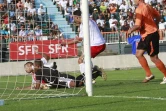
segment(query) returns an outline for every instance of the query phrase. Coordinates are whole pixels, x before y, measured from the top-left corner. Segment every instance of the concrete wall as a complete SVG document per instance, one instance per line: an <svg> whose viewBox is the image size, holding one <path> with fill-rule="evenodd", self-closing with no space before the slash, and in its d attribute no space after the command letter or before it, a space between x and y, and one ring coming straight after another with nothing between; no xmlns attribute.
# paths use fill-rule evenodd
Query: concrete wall
<svg viewBox="0 0 166 111"><path fill-rule="evenodd" d="M97 57L94 59L92 59L94 65L97 65L104 68L105 69L125 68L140 67L140 66L137 60L134 55L128 54L124 55L120 55L108 56L101 56ZM22 75L26 74L23 67L26 62L27 61L20 61L18 62L12 62L0 63L0 75ZM58 69L60 72L65 71L78 71L79 69L77 62L77 58L71 58L67 59L57 59L49 61L56 61L58 66ZM166 52L164 52L159 54L160 59L166 64ZM145 55L145 56L147 59L150 66L154 66L154 65L150 60L148 55Z"/></svg>

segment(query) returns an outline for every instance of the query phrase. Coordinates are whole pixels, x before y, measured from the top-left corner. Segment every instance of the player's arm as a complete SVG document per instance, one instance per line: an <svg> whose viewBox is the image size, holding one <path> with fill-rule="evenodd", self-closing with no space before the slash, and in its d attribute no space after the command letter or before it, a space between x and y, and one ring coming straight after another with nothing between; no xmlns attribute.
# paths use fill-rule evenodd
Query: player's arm
<svg viewBox="0 0 166 111"><path fill-rule="evenodd" d="M40 85L42 80L42 75L41 77L42 73L39 69L36 73L35 71L36 77L36 85L35 89L40 89Z"/></svg>
<svg viewBox="0 0 166 111"><path fill-rule="evenodd" d="M128 30L128 34L130 34L135 31L140 29L141 27L142 16L141 11L140 9L136 9L136 16L135 14L136 18L135 21L135 25L131 28Z"/></svg>
<svg viewBox="0 0 166 111"><path fill-rule="evenodd" d="M76 37L77 38L73 40L68 42L63 42L61 43L62 47L64 45L69 45L78 43L82 41L83 39L84 38Z"/></svg>
<svg viewBox="0 0 166 111"><path fill-rule="evenodd" d="M35 47L34 49L36 53L42 56L43 57L48 61L50 60L50 57L46 54L38 51L38 48Z"/></svg>
<svg viewBox="0 0 166 111"><path fill-rule="evenodd" d="M41 80L40 82L40 80L36 80L36 85L35 89L40 89Z"/></svg>
<svg viewBox="0 0 166 111"><path fill-rule="evenodd" d="M20 87L22 88L18 87L15 89L19 90L30 90L31 88L31 86L26 86L28 87Z"/></svg>

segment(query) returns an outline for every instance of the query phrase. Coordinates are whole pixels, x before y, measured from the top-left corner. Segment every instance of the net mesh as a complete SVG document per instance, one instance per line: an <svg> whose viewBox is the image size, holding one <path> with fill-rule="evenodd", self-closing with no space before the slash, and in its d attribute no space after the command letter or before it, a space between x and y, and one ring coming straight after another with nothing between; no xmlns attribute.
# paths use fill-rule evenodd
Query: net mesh
<svg viewBox="0 0 166 111"><path fill-rule="evenodd" d="M80 74L76 58L78 54L78 50L76 45L66 46L61 47L59 42L66 42L72 40L76 35L74 29L68 24L66 19L58 10L58 8L53 5L51 0L47 1L49 3L43 3L46 1L36 0L30 0L30 10L18 6L14 0L11 4L3 5L4 9L0 12L1 24L1 54L0 73L0 99L8 100L23 99L28 99L45 98L54 97L71 96L78 95L85 87L75 88L77 87L71 88L60 88L37 90L31 90L32 80L32 74L27 74L24 69L24 64L30 61L32 62L37 59L39 60L43 57L40 54L36 53L34 48L38 48L38 51L44 53L50 57L50 63L56 62L59 71L65 73L72 75L76 77ZM39 10L42 5L43 8ZM48 5L51 4L51 6Z"/></svg>

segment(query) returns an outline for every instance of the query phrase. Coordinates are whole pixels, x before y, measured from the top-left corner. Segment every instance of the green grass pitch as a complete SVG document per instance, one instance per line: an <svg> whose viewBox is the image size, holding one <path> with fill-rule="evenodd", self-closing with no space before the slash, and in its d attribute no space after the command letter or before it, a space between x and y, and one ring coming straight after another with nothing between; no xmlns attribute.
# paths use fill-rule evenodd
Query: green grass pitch
<svg viewBox="0 0 166 111"><path fill-rule="evenodd" d="M166 102L166 85L162 85L158 84L162 81L163 75L155 67L152 70L156 78L148 83L141 83L145 76L143 69L120 70L114 71L106 71L108 77L107 81L103 81L100 77L96 80L96 84L93 85L93 97L87 97L84 89L76 96L67 96L52 98L39 99L17 100L6 100L4 105L0 107L0 111L164 111ZM10 90L3 91L5 90L0 89L1 99L6 97L4 95L11 96L7 98L16 98L12 94L16 94L21 93L19 98L23 98L27 96L32 96L34 92L28 91L18 91L12 90L16 87L21 85L25 80L29 79L30 83L30 76L24 77L23 76L13 77L10 76L9 78L3 77L0 78L0 88L5 87ZM41 95L39 97L49 94L49 91L43 92L39 91L34 93ZM69 89L62 89L62 92L68 92L68 90ZM15 80L19 81L21 83L14 83ZM69 90L72 94L73 89ZM2 81L11 81L6 83ZM78 91L76 89L73 91ZM22 96L21 94L26 94ZM53 92L50 93L53 94Z"/></svg>

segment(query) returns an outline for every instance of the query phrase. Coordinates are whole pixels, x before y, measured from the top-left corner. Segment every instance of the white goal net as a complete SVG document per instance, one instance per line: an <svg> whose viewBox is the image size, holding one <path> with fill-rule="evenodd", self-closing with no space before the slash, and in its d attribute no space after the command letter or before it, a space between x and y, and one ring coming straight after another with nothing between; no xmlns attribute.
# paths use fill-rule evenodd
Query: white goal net
<svg viewBox="0 0 166 111"><path fill-rule="evenodd" d="M77 60L79 49L76 45L72 45L60 46L60 42L65 42L69 41L75 37L76 35L74 27L68 23L68 19L58 10L57 5L53 5L52 0L48 0L46 4L40 0L30 0L30 5L27 5L27 7L17 6L17 0L16 0L11 3L4 4L0 15L1 21L1 35L0 33L1 38L0 43L1 41L1 48L0 46L1 51L0 72L0 99L9 100L14 99L29 99L42 98L57 97L78 95L84 88L84 86L80 87L75 87L75 86L71 88L67 85L62 88L50 88L42 86L38 89L34 89L33 85L34 73L26 73L24 65L28 62L34 64L34 60L41 60L42 57L43 64L47 63L46 66L51 66L57 65L57 70L61 73L69 74L74 77L80 76L79 68ZM49 62L47 60L49 59L46 57L50 57Z"/></svg>

